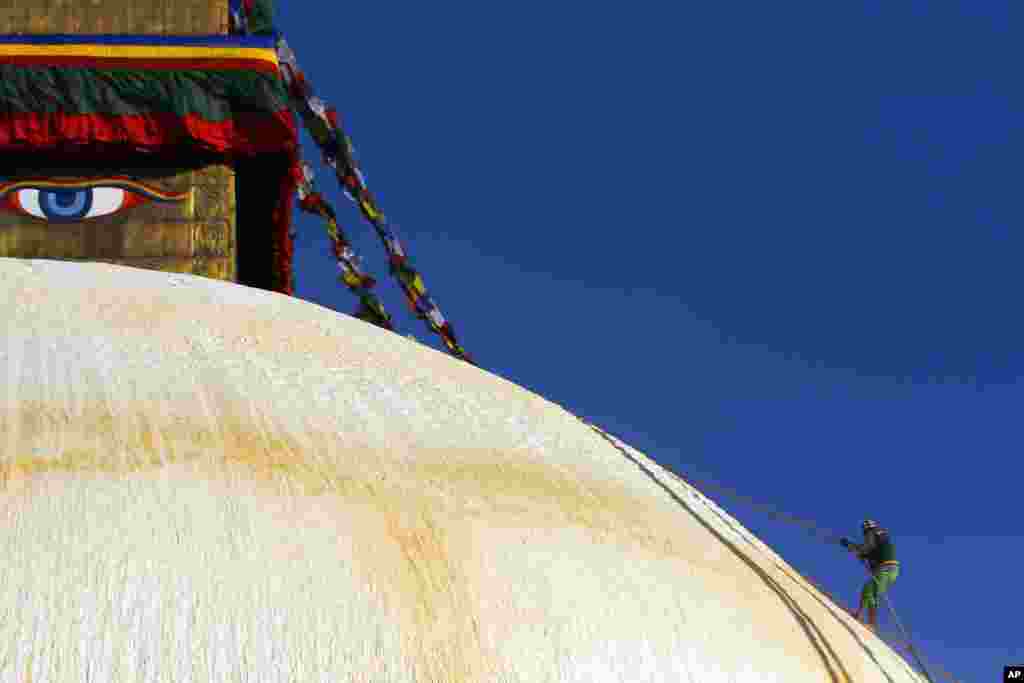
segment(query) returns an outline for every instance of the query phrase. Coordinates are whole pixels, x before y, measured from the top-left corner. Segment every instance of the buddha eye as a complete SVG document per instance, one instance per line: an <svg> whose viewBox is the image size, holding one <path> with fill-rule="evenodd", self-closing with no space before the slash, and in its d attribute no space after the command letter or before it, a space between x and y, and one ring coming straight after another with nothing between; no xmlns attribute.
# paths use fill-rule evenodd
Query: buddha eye
<svg viewBox="0 0 1024 683"><path fill-rule="evenodd" d="M15 192L13 200L25 212L35 217L45 219L52 222L79 221L111 214L125 208L126 192L119 188L97 187L78 189L23 189Z"/></svg>
<svg viewBox="0 0 1024 683"><path fill-rule="evenodd" d="M84 182L22 181L0 185L0 202L2 208L49 222L77 222L114 214L152 201L163 202L182 201L189 193L170 194L128 179L110 179Z"/></svg>

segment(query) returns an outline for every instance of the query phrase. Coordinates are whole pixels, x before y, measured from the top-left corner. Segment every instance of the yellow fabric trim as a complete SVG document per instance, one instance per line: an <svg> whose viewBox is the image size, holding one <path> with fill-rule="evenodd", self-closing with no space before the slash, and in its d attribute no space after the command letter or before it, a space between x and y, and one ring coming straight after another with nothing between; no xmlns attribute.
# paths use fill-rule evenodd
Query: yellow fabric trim
<svg viewBox="0 0 1024 683"><path fill-rule="evenodd" d="M0 44L0 58L7 57L86 57L98 59L137 59L150 61L164 59L240 59L269 62L278 67L278 58L275 50L267 48L223 47L107 45L95 44L73 45Z"/></svg>

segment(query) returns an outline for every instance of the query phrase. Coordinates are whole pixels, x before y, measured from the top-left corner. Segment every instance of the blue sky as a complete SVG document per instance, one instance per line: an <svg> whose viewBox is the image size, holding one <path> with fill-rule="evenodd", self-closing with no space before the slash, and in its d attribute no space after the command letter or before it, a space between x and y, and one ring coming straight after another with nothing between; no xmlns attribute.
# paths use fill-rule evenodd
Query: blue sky
<svg viewBox="0 0 1024 683"><path fill-rule="evenodd" d="M965 682L996 681L1004 664L1024 661L1019 602L1024 547L1019 500L1024 329L1020 313L1022 236L1020 52L1010 34L1009 1L937 1L672 3L417 3L377 0L371 3L319 3L314 11L279 10L278 22L319 93L337 106L356 144L368 181L465 346L486 367L609 429L665 464L855 537L864 516L891 528L904 565L892 600L927 657ZM864 572L848 555L731 500L711 494L801 571L849 602L856 597ZM321 223L301 216L297 246L297 295L345 313L355 309L353 297L339 284ZM373 234L322 172L320 180L404 334L429 335L405 310Z"/></svg>

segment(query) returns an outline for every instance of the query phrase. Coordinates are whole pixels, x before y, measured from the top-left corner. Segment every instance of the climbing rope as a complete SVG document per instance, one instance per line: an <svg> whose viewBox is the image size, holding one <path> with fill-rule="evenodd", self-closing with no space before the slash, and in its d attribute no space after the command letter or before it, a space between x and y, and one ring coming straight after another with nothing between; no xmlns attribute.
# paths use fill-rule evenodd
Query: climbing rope
<svg viewBox="0 0 1024 683"><path fill-rule="evenodd" d="M803 528L810 535L817 540L830 545L838 545L842 537L834 531L821 527L814 521L798 517L779 510L772 506L759 502L732 489L704 479L698 479L688 475L684 476L673 469L659 462L669 473L681 480L701 490L712 490L740 501L752 508L779 522ZM582 419L578 418L591 429L605 436L609 436L606 431Z"/></svg>
<svg viewBox="0 0 1024 683"><path fill-rule="evenodd" d="M750 498L734 490L706 480L702 480L687 476L684 480L703 489L713 490L740 501L752 508L779 522L796 526L803 528L810 535L816 539L830 545L837 545L841 537L834 532L817 526L815 522L795 516L779 510Z"/></svg>
<svg viewBox="0 0 1024 683"><path fill-rule="evenodd" d="M885 601L896 624L900 630L908 650L914 658L922 672L930 683L935 683L927 668L923 663L917 653L917 649L913 645L912 641L907 631L900 620L891 602L887 593L882 593L881 598ZM863 565L874 581L874 574L871 570L869 563L865 560Z"/></svg>
<svg viewBox="0 0 1024 683"><path fill-rule="evenodd" d="M813 521L797 517L781 511L774 507L754 500L732 489L704 480L697 480L679 473L674 468L658 461L658 465L670 475L689 487L702 490L706 488L719 491L739 500L778 521L802 527L815 537L836 546L840 537L833 532L820 527ZM902 641L897 641L892 637L881 639L895 651L905 649L911 655L929 683L935 683L918 650L914 645L905 629L887 595L882 594L902 637ZM816 582L800 574L804 581L818 590L841 610L852 615L851 609ZM621 450L623 441L611 435L605 430L577 416L577 419L611 444ZM940 667L935 667L941 671L944 677L953 683L962 683L951 674ZM880 639L882 635L875 633Z"/></svg>
<svg viewBox="0 0 1024 683"><path fill-rule="evenodd" d="M374 228L389 256L390 272L397 280L414 314L426 322L430 330L439 335L451 354L473 364L472 359L457 341L453 329L429 294L422 277L412 266L401 244L369 190L357 162L351 140L341 127L337 111L317 97L298 65L296 56L282 36L277 38L277 49L281 75L290 96L292 108L320 148L325 164L333 169L343 191L359 208L363 216ZM315 189L314 173L308 164L302 163L296 171L299 203L301 210L324 218L341 274L340 280L359 298L361 305L355 316L389 330L394 330L392 320L372 290L376 280L363 272L350 243L338 223L335 210ZM685 477L659 462L670 474L686 484L728 495L780 522L799 526L817 539L832 545L839 543L840 536L812 521L791 515L713 482ZM256 3L251 0L231 0L232 31L247 34ZM902 644L911 653L929 683L934 683L888 597L882 595L904 639ZM842 609L849 612L834 596L804 577L806 581ZM581 419L583 423L613 443L612 437L604 430Z"/></svg>
<svg viewBox="0 0 1024 683"><path fill-rule="evenodd" d="M902 624L894 608L888 595L883 594L882 598L886 603L894 620L900 631L904 639L904 644L909 653L912 655L920 669L930 683L934 683L934 680L929 671L922 660L907 631Z"/></svg>

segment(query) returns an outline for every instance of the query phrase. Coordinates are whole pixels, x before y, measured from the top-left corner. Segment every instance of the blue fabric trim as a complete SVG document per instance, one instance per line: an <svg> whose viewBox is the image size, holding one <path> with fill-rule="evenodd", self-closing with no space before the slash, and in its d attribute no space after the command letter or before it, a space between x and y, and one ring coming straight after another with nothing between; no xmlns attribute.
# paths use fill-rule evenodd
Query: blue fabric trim
<svg viewBox="0 0 1024 683"><path fill-rule="evenodd" d="M65 34L43 35L9 35L0 35L0 44L67 45L82 45L95 44L114 45L193 46L216 47L244 47L273 49L276 45L276 36L236 35L180 36L141 35L69 35Z"/></svg>

